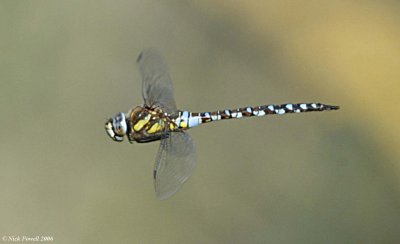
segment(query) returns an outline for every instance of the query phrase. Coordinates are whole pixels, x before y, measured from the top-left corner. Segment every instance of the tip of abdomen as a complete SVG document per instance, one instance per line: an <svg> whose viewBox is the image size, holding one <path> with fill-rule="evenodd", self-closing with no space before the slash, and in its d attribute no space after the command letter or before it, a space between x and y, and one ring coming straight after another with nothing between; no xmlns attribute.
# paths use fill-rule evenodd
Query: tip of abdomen
<svg viewBox="0 0 400 244"><path fill-rule="evenodd" d="M330 105L324 105L324 110L339 110L340 108L340 106Z"/></svg>

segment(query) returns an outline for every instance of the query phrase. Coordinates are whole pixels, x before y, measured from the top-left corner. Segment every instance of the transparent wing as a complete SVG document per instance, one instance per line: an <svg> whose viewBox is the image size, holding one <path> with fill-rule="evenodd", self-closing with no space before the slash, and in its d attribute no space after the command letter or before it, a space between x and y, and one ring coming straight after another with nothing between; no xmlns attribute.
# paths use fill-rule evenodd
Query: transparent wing
<svg viewBox="0 0 400 244"><path fill-rule="evenodd" d="M161 141L154 168L154 183L156 195L160 199L164 199L168 198L177 192L188 179L191 175L196 165L196 156L195 147L190 135L184 132L171 132L169 137Z"/></svg>
<svg viewBox="0 0 400 244"><path fill-rule="evenodd" d="M150 106L161 106L165 112L171 113L176 111L176 104L174 99L172 82L170 78L167 66L164 60L160 54L156 51L149 49L141 52L137 59L138 66L141 73L142 79L142 94L144 99L145 105Z"/></svg>

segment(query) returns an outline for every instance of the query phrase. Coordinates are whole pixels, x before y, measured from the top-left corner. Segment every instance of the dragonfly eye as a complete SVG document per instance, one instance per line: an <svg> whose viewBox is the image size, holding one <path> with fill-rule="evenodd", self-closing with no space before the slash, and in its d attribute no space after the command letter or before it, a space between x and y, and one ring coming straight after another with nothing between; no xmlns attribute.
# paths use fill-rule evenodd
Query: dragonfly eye
<svg viewBox="0 0 400 244"><path fill-rule="evenodd" d="M108 135L115 141L119 141L119 142L123 141L123 139L127 132L127 124L125 119L125 115L122 113L118 113L114 118L110 118L106 123L105 125L105 129Z"/></svg>

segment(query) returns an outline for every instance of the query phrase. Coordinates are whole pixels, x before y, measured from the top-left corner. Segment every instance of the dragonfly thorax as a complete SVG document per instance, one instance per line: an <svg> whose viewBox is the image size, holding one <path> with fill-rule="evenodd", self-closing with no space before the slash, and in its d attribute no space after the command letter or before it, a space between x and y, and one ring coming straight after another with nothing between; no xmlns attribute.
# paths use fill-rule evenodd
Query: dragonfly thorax
<svg viewBox="0 0 400 244"><path fill-rule="evenodd" d="M138 106L127 113L127 118L128 128L127 135L130 142L136 141L141 143L153 141L162 139L168 137L168 133L175 130L177 128L175 123L170 117L174 117L166 113L160 108L157 107L153 108Z"/></svg>
<svg viewBox="0 0 400 244"><path fill-rule="evenodd" d="M115 141L121 142L126 134L127 134L128 128L126 118L124 113L120 112L114 118L110 118L106 123L105 125L105 129L108 135Z"/></svg>

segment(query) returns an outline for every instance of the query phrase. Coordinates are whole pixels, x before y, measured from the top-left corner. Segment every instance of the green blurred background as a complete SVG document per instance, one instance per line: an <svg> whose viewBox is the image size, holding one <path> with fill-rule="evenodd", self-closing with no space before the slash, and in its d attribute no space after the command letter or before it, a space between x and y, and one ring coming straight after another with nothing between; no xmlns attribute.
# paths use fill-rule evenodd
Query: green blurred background
<svg viewBox="0 0 400 244"><path fill-rule="evenodd" d="M398 105L400 94L400 3L396 1L203 1L0 1L1 50L0 65L1 136L0 141L0 236L53 236L56 243L400 243L400 183L400 134ZM146 47L158 49L167 60L174 83L178 108L196 111L205 111L251 105L293 102L321 102L342 106L340 111L247 119L209 124L189 131L197 144L198 166L193 176L177 195L167 201L159 201L154 194L151 170L159 143L143 144L115 143L108 138L103 127L107 118L142 103L140 78L135 63L137 55Z"/></svg>

